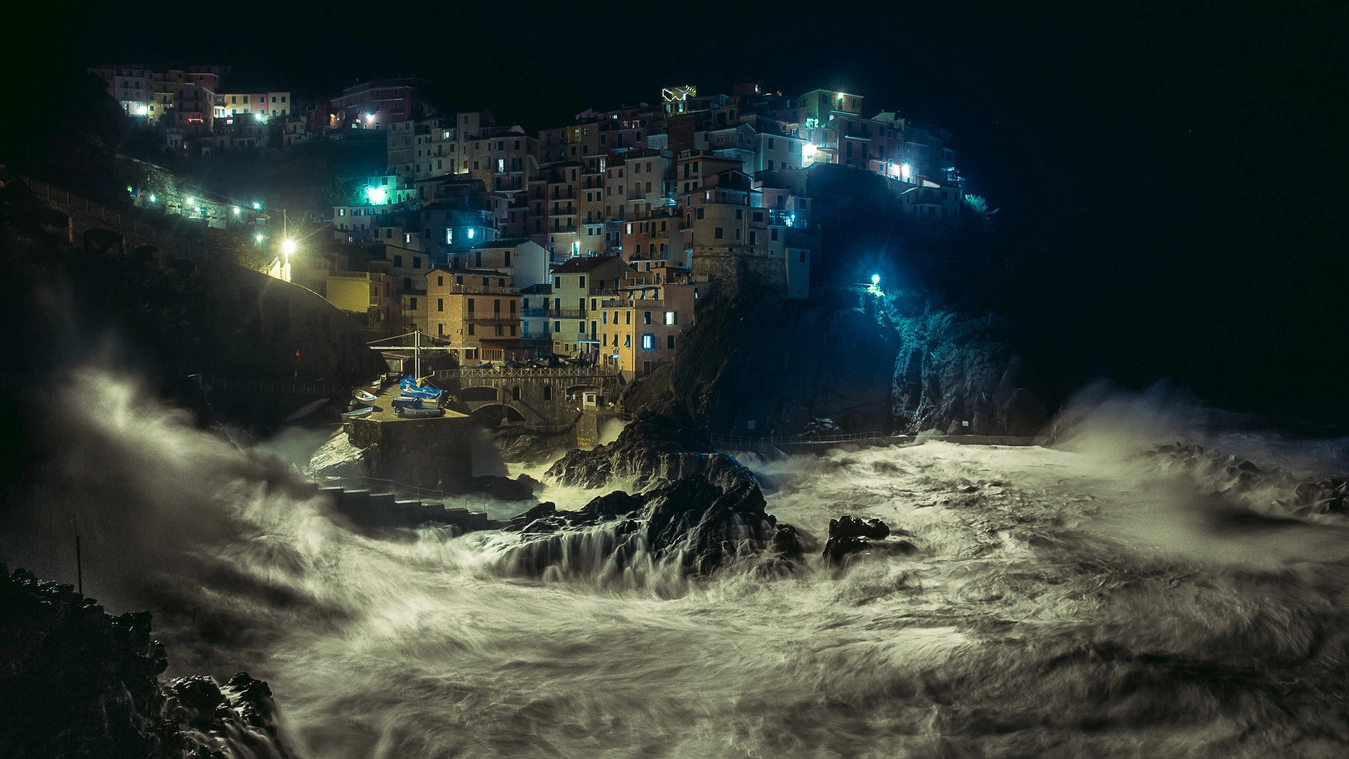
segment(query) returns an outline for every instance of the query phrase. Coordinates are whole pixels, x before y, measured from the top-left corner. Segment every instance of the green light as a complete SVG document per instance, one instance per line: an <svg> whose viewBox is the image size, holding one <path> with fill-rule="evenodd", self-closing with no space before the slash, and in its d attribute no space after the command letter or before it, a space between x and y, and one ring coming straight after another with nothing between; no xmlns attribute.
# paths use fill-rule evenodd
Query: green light
<svg viewBox="0 0 1349 759"><path fill-rule="evenodd" d="M252 207L256 210L260 210L262 205L258 202L254 202Z"/></svg>

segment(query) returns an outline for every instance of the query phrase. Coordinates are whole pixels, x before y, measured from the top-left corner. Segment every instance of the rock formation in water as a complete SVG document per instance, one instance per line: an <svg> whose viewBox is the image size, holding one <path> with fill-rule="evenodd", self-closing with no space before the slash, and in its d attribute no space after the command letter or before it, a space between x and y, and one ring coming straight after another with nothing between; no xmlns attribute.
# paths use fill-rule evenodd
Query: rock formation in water
<svg viewBox="0 0 1349 759"><path fill-rule="evenodd" d="M506 529L521 534L521 544L506 555L507 570L532 577L554 572L565 576L622 573L641 564L674 563L684 572L699 574L710 572L738 557L760 555L785 568L802 559L811 537L766 513L764 497L752 473L731 456L715 450L703 434L680 426L668 418L645 413L624 429L615 442L589 451L572 451L550 468L548 475L567 485L598 488L616 479L633 482L636 493L616 490L595 498L577 512L558 511L552 503L541 504L513 519Z"/></svg>
<svg viewBox="0 0 1349 759"><path fill-rule="evenodd" d="M557 511L553 504L547 502L513 519L506 530L522 533L522 544L507 555L507 564L513 573L539 577L552 569L563 575L585 575L606 570L620 573L642 562L674 562L691 574L706 574L737 558L767 553L772 559L788 564L802 558L808 538L789 525L778 525L774 517L766 513L764 498L756 482L743 481L726 490L699 476L690 475L640 494L615 491L594 499L577 512Z"/></svg>
<svg viewBox="0 0 1349 759"><path fill-rule="evenodd" d="M0 564L0 757L78 757L289 756L276 739L275 710L267 684L239 672L222 688L209 677L179 678L166 685L158 680L169 664L163 646L150 637L151 616L147 611L110 616L93 600L79 595L72 586L40 581L22 568L10 573Z"/></svg>
<svg viewBox="0 0 1349 759"><path fill-rule="evenodd" d="M634 489L644 490L654 485L671 483L689 476L697 476L727 491L741 484L755 482L753 474L731 456L715 449L703 432L678 425L670 418L644 412L623 430L614 442L589 451L573 450L560 459L547 471L547 475L566 485L598 489L614 479L632 480Z"/></svg>
<svg viewBox="0 0 1349 759"><path fill-rule="evenodd" d="M916 552L917 548L910 542L898 536L913 536L907 530L892 530L885 522L874 518L865 520L847 514L838 519L830 519L829 536L822 554L827 564L842 565L856 556L870 553L884 555L906 555Z"/></svg>

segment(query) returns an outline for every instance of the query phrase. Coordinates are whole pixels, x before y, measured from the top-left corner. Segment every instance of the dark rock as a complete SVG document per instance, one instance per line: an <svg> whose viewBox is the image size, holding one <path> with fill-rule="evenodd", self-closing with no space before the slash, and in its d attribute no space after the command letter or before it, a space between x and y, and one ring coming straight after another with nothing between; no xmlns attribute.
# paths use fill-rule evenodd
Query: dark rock
<svg viewBox="0 0 1349 759"><path fill-rule="evenodd" d="M742 482L728 491L697 476L689 476L637 496L617 491L598 497L576 512L533 510L511 521L528 538L506 556L504 564L514 572L537 576L552 567L565 575L596 572L607 565L620 570L631 565L632 559L641 551L656 560L678 561L682 571L693 574L711 573L733 558L763 551L771 545L778 545L780 529L775 519L766 513L763 495L754 482ZM780 543L788 553L793 541L784 535Z"/></svg>
<svg viewBox="0 0 1349 759"><path fill-rule="evenodd" d="M162 644L151 639L151 616L145 612L131 612L112 618L94 600L82 597L70 586L40 581L21 568L11 574L0 564L0 756L29 757L52 756L164 757L192 755L213 756L238 748L232 755L288 756L275 739L274 708L265 682L235 678L223 692L210 677L186 677L163 687L157 679L169 664ZM231 725L228 744L221 737L226 723Z"/></svg>
<svg viewBox="0 0 1349 759"><path fill-rule="evenodd" d="M842 518L830 520L829 533L829 538L862 537L878 540L886 538L890 533L890 527L879 519L864 520L845 514Z"/></svg>
<svg viewBox="0 0 1349 759"><path fill-rule="evenodd" d="M568 453L551 467L546 474L565 485L599 488L615 478L632 478L639 492L658 485L671 483L688 476L699 476L722 488L730 488L740 483L755 481L751 472L732 457L716 450L703 432L683 427L666 417L643 413L626 427L614 442L589 451L575 450Z"/></svg>
<svg viewBox="0 0 1349 759"><path fill-rule="evenodd" d="M893 530L879 519L864 520L847 515L830 522L829 537L822 554L826 563L838 566L858 555L872 553L887 555L909 555L919 550L913 543L895 537L899 535L913 536L906 529Z"/></svg>

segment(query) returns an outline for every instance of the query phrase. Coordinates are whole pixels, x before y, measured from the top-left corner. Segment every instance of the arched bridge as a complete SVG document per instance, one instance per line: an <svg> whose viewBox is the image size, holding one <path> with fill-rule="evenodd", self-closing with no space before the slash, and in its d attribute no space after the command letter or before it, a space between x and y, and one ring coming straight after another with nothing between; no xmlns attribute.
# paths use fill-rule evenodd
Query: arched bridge
<svg viewBox="0 0 1349 759"><path fill-rule="evenodd" d="M493 424L518 424L534 431L559 432L571 427L587 407L604 407L616 398L623 381L618 373L601 371L591 367L549 367L551 368L477 369L465 368L436 371L434 383L456 398L476 417Z"/></svg>

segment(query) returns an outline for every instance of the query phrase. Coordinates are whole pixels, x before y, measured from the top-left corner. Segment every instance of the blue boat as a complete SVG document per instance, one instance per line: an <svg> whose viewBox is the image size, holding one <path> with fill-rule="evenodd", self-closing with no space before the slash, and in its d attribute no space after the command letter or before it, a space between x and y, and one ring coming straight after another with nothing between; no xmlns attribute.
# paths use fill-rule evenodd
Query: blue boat
<svg viewBox="0 0 1349 759"><path fill-rule="evenodd" d="M342 416L346 418L357 418L369 415L375 410L371 407L367 406L343 413Z"/></svg>
<svg viewBox="0 0 1349 759"><path fill-rule="evenodd" d="M401 395L391 401L393 407L396 411L407 408L422 409L423 398L405 395Z"/></svg>

